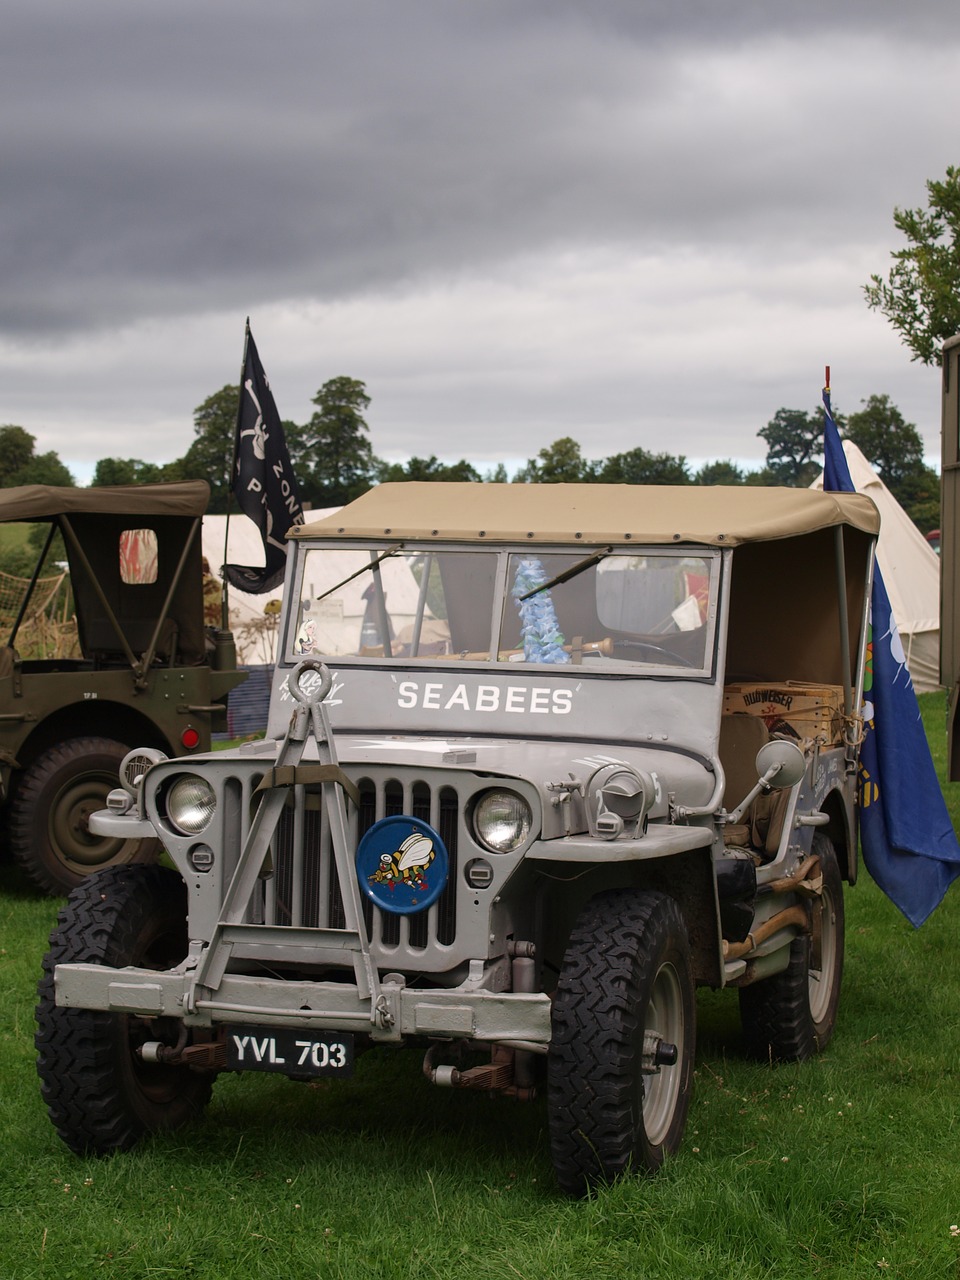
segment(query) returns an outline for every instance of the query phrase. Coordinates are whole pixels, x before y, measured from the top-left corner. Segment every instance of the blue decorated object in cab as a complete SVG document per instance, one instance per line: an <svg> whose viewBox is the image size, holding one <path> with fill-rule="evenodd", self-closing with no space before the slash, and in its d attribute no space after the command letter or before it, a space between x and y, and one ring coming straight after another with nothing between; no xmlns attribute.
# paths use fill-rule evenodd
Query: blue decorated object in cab
<svg viewBox="0 0 960 1280"><path fill-rule="evenodd" d="M547 578L542 562L536 557L525 557L518 564L512 593L516 599L520 616L524 661L555 664L571 663L571 655L564 650L564 637L560 627L550 590L541 590Z"/></svg>

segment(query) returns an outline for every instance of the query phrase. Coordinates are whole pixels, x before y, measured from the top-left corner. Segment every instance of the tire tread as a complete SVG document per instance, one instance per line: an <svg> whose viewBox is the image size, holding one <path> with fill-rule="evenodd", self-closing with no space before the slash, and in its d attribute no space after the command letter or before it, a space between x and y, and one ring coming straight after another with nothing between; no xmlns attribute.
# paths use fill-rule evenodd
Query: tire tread
<svg viewBox="0 0 960 1280"><path fill-rule="evenodd" d="M31 882L44 893L56 896L70 892L82 877L66 863L62 854L48 838L46 824L49 801L45 794L57 778L79 761L106 756L116 758L117 766L130 748L119 740L93 735L86 735L67 739L48 748L27 766L16 779L7 808L7 839L11 855ZM124 864L155 859L159 851L159 841L144 840L130 843L123 853Z"/></svg>
<svg viewBox="0 0 960 1280"><path fill-rule="evenodd" d="M582 1196L591 1185L621 1176L636 1162L634 1100L635 1047L642 1030L638 1014L643 999L644 957L658 955L671 938L684 938L682 957L690 971L682 918L674 900L662 892L613 890L597 896L588 903L571 934L553 1006L553 1032L548 1061L550 1084L550 1136L554 1164L561 1189L573 1196ZM647 1153L646 1167L653 1170L679 1143L689 1102L689 1087L684 1087L679 1098L675 1141L663 1144L671 1149ZM693 1017L688 1018L689 1062L693 1060Z"/></svg>
<svg viewBox="0 0 960 1280"><path fill-rule="evenodd" d="M835 897L838 915L837 964L834 990L824 1025L817 1028L810 1009L808 981L810 940L806 934L795 938L791 945L789 964L784 971L740 989L739 998L744 1050L748 1056L758 1060L774 1062L796 1062L813 1058L825 1048L833 1033L842 974L843 954L843 919L842 882L832 842L820 832L814 835L813 851L820 856L824 879Z"/></svg>
<svg viewBox="0 0 960 1280"><path fill-rule="evenodd" d="M185 888L178 874L161 866L119 867L105 869L85 880L73 891L52 932L39 983L35 1043L42 1094L53 1125L67 1146L77 1154L103 1155L131 1148L149 1128L175 1128L200 1112L210 1098L212 1080L179 1067L183 1086L167 1113L144 1108L131 1090L129 1077L119 1056L125 1049L125 1015L56 1006L53 974L58 963L81 962L121 967L144 959L137 952L137 935L150 911L161 912L170 920L181 911L185 922Z"/></svg>

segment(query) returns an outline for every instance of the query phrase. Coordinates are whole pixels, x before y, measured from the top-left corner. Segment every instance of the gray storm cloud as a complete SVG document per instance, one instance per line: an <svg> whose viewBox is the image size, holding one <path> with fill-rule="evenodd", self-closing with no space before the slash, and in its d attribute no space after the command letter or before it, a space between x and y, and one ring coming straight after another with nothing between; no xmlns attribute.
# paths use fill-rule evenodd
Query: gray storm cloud
<svg viewBox="0 0 960 1280"><path fill-rule="evenodd" d="M894 241L892 206L924 202L923 182L953 162L956 38L947 4L808 5L509 2L185 3L150 8L111 2L27 4L19 0L5 14L0 223L0 362L8 395L0 416L58 441L82 431L86 456L121 453L120 418L149 410L156 428L184 422L174 455L189 443L191 408L236 371L220 354L248 311L285 342L281 351L257 331L265 361L287 379L297 415L337 359L368 380L380 418L377 452L451 452L450 420L470 396L461 454L487 423L489 447L529 454L558 435L589 429L601 453L635 437L637 405L646 403L653 427L690 432L671 451L722 456L757 452L756 430L802 379L771 387L782 367L770 352L771 317L783 319L778 351L811 330L856 370L851 398L890 390L908 412L927 394L902 356L899 383L875 381L899 349L857 292L871 270L884 270ZM691 339L725 346L706 388L676 384ZM342 313L366 317L354 348L343 349ZM176 348L186 326L196 335L190 352ZM698 421L708 400L715 426ZM551 336L538 346L527 325ZM516 393L504 416L503 390Z"/></svg>

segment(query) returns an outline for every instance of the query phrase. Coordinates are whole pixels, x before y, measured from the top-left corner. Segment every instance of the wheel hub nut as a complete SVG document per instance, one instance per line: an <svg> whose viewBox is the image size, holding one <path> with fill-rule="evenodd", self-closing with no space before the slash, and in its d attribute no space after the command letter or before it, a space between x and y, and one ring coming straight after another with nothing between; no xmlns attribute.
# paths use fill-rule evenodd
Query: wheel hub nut
<svg viewBox="0 0 960 1280"><path fill-rule="evenodd" d="M676 1045L661 1041L656 1050L654 1061L657 1066L671 1066L676 1065L678 1058L678 1049Z"/></svg>
<svg viewBox="0 0 960 1280"><path fill-rule="evenodd" d="M647 1031L644 1036L642 1059L642 1071L647 1074L656 1074L662 1066L672 1066L677 1063L679 1055L677 1046L664 1040L658 1033Z"/></svg>

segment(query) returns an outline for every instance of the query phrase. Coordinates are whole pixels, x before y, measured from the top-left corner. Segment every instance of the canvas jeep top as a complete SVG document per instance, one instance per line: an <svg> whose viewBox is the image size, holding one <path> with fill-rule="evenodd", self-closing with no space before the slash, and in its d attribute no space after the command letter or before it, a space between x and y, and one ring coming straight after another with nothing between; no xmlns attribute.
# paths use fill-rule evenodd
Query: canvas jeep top
<svg viewBox="0 0 960 1280"><path fill-rule="evenodd" d="M746 1049L764 1058L803 1058L821 1049L834 1030L843 960L843 882L856 879L855 787L869 587L878 515L867 497L791 489L407 483L382 485L328 518L291 530L280 647L267 739L236 752L122 772L123 787L93 825L116 836L157 834L180 873L106 873L94 898L78 890L49 952L38 1039L42 1078L57 1130L77 1151L130 1145L144 1129L183 1121L204 1102L217 1069L280 1070L292 1076L348 1074L355 1054L370 1044L422 1044L426 1077L439 1085L532 1097L545 1064L553 1159L561 1186L571 1194L631 1169L655 1169L681 1142L692 1083L696 984L738 987ZM109 1076L65 1085L67 1028L108 1015L124 1028ZM104 964L104 914L158 921L164 903L165 945L147 955L129 929ZM107 1131L90 1124L91 1097L115 1081L127 1057L135 1063ZM160 1079L179 1081L163 1111L143 1120L142 1094Z"/></svg>
<svg viewBox="0 0 960 1280"><path fill-rule="evenodd" d="M209 750L211 725L224 714L226 692L241 680L229 631L209 636L204 628L200 528L210 490L204 481L88 488L35 485L0 490L0 523L25 522L47 526L46 538L29 582L4 575L0 653L0 784L6 844L30 878L48 892L65 893L94 869L157 856L157 840L122 842L97 837L89 830L88 815L102 807L126 752L142 745L174 756ZM61 533L67 565L53 563L54 536ZM61 582L56 619L50 616L50 591Z"/></svg>

